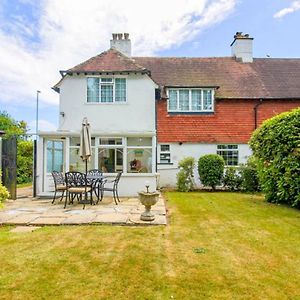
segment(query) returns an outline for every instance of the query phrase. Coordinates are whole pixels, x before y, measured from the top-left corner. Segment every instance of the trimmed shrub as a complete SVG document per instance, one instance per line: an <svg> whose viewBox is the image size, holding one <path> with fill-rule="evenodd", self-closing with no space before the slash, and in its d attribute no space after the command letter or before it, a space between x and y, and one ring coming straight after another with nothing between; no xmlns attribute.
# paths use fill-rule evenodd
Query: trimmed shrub
<svg viewBox="0 0 300 300"><path fill-rule="evenodd" d="M186 157L180 161L178 167L179 165L180 170L177 174L177 187L178 191L185 192L192 191L194 188L194 180L193 171L195 167L195 159L192 157Z"/></svg>
<svg viewBox="0 0 300 300"><path fill-rule="evenodd" d="M254 192L260 191L260 188L258 174L257 163L254 158L255 157L250 157L245 165L241 165L240 169L240 173L242 181L242 182L241 186L244 191L253 193Z"/></svg>
<svg viewBox="0 0 300 300"><path fill-rule="evenodd" d="M224 164L225 166L224 159L220 155L214 154L209 154L203 156L199 158L198 165L198 171L201 182L204 186L208 186L212 188L212 190L215 190L217 186L221 184L224 172Z"/></svg>
<svg viewBox="0 0 300 300"><path fill-rule="evenodd" d="M225 188L231 191L236 191L240 190L242 182L243 179L242 179L239 168L235 167L229 167L227 168L226 168L224 177L223 182Z"/></svg>
<svg viewBox="0 0 300 300"><path fill-rule="evenodd" d="M290 112L286 112L276 116L264 122L253 134L250 141L250 145L254 154L258 162L258 171L261 187L265 195L267 201L275 203L286 203L295 207L300 207L300 122L300 109L296 109Z"/></svg>

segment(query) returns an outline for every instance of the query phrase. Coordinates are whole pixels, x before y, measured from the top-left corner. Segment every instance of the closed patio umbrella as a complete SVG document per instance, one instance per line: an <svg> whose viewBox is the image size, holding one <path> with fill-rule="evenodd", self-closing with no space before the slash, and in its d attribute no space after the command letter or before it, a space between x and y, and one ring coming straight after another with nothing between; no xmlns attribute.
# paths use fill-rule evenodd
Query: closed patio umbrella
<svg viewBox="0 0 300 300"><path fill-rule="evenodd" d="M90 125L86 117L83 120L82 124L82 128L80 138L80 149L79 154L83 161L85 161L85 171L87 174L87 162L89 161L92 154L91 147L91 138Z"/></svg>

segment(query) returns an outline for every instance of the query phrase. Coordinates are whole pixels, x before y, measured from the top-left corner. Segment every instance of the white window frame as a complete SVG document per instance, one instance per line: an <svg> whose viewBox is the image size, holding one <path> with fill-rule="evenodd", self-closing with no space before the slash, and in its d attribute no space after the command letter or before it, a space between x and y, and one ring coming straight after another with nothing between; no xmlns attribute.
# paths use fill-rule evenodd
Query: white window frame
<svg viewBox="0 0 300 300"><path fill-rule="evenodd" d="M215 90L211 88L168 88L167 93L168 98L167 102L167 106L168 112L180 112L184 113L193 112L197 113L206 112L214 112L215 92ZM189 92L189 110L180 110L179 105L179 90L188 90ZM193 110L192 107L192 90L197 90L201 91L201 110ZM173 90L177 92L177 109L175 110L170 110L169 107L169 91L172 90ZM211 91L212 99L212 109L204 109L204 104L203 106L204 100L203 91Z"/></svg>
<svg viewBox="0 0 300 300"><path fill-rule="evenodd" d="M151 138L151 145L147 146L127 146L127 139L133 136L125 136L127 137L121 136L93 136L95 139L95 143L92 147L95 156L94 160L94 164L92 168L98 169L98 154L100 150L107 149L123 149L123 174L126 176L137 176L135 177L152 176L155 172L155 161L156 151L155 153L156 140L155 136L138 136L144 138ZM147 173L136 173L128 172L127 165L127 157L129 149L147 149L151 150L152 156L152 161L151 172ZM122 139L122 144L108 145L110 144L100 144L100 138L111 139ZM68 163L66 167L69 171L69 162L71 149L79 149L80 147L76 145L70 146L70 136L68 139ZM106 176L114 176L118 173L105 173ZM73 136L78 137L79 136Z"/></svg>
<svg viewBox="0 0 300 300"><path fill-rule="evenodd" d="M49 141L54 142L62 142L63 146L62 150L63 160L62 164L63 166L63 172L65 171L66 167L65 165L66 161L65 144L65 140L59 138L53 137L54 138L49 137L49 138L44 139L44 162L45 160L44 169L44 174L49 175L51 175L51 172L48 172L48 156L47 158L48 153L48 149L47 145Z"/></svg>
<svg viewBox="0 0 300 300"><path fill-rule="evenodd" d="M235 167L239 166L239 145L237 144L218 144L217 147L216 153L220 155L221 156L223 156L218 153L220 151L235 152L233 151L237 152L237 164L235 165L228 165L226 161L225 160L224 158L225 164L225 166L228 167ZM237 148L235 149L229 149L228 146L237 146ZM221 149L218 148L218 146L227 146L227 148Z"/></svg>
<svg viewBox="0 0 300 300"><path fill-rule="evenodd" d="M86 99L85 103L89 105L95 105L93 104L101 105L124 104L126 104L128 101L128 83L127 85L128 78L125 76L119 75L121 76L112 76L106 75L108 76L102 76L90 75L85 77L86 81ZM87 82L88 78L98 78L99 80L99 97L98 102L88 102L87 91L88 87ZM108 85L111 83L107 82L101 82L101 79L109 79L107 78L112 78L112 82L111 84L113 87L113 101L111 102L101 102L101 84L104 85ZM125 79L125 90L126 88L125 95L125 101L115 101L115 79Z"/></svg>
<svg viewBox="0 0 300 300"><path fill-rule="evenodd" d="M159 163L162 164L170 164L172 163L171 152L171 145L169 144L160 144L159 147ZM161 154L169 154L170 156L170 161L168 162L162 162L161 159ZM169 150L168 151L164 151L162 150L162 146L168 146L169 148Z"/></svg>

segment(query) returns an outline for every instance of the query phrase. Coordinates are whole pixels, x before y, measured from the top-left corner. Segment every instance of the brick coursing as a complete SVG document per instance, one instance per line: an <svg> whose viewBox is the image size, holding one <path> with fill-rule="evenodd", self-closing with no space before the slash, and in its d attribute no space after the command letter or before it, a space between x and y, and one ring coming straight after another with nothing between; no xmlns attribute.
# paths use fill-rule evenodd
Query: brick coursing
<svg viewBox="0 0 300 300"><path fill-rule="evenodd" d="M181 142L204 143L247 143L255 127L254 106L259 102L256 100L237 100L216 100L214 114L210 115L172 115L167 113L167 101L161 100L157 102L157 134L159 143L168 142ZM294 108L300 107L300 100L264 100L257 110L257 115L258 125L268 118L285 111L288 111Z"/></svg>

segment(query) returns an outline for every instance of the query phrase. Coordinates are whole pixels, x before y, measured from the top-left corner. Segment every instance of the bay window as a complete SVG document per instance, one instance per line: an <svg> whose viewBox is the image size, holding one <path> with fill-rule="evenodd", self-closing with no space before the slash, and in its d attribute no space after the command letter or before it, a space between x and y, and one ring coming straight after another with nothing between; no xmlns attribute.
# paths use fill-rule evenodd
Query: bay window
<svg viewBox="0 0 300 300"><path fill-rule="evenodd" d="M169 89L168 92L169 99L168 102L168 111L171 112L213 112L214 109L213 104L213 94L214 96L213 90L209 89Z"/></svg>
<svg viewBox="0 0 300 300"><path fill-rule="evenodd" d="M152 153L153 155L152 146L152 137L92 137L92 156L88 164L88 169L96 169L100 170L104 173L115 173L119 172L130 173L152 173L153 170L152 165ZM69 156L69 171L76 171L85 172L85 162L83 162L79 154L80 142L80 137L70 137Z"/></svg>
<svg viewBox="0 0 300 300"><path fill-rule="evenodd" d="M87 77L87 103L103 103L126 102L126 78L111 78Z"/></svg>

